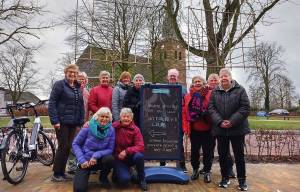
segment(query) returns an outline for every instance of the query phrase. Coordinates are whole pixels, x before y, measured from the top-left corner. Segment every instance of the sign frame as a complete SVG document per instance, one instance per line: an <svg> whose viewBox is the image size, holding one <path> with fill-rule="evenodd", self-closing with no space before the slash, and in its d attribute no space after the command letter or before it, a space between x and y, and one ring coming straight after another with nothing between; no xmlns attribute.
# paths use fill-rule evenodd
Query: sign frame
<svg viewBox="0 0 300 192"><path fill-rule="evenodd" d="M182 86L177 84L146 84L141 87L141 92L140 99L141 97L140 125L141 131L143 135L144 139L145 147L145 160L183 160L184 155L183 150L183 141L182 118ZM144 137L148 134L150 133L145 132L149 129L149 127L145 127L145 121L144 117L147 112L143 111L148 108L144 105L148 102L144 100L146 95L145 95L147 90L152 90L150 91L154 94L167 94L170 98L170 94L174 94L174 92L171 93L171 91L177 90L176 98L173 98L177 100L172 99L174 104L174 102L178 104L177 113L177 124L176 122L177 128L177 141L178 141L176 150L171 152L169 155L165 155L169 152L157 152L151 151L150 156L147 152L148 138ZM166 103L159 103L157 104L163 105ZM170 127L166 127L166 129L172 129ZM163 135L165 136L168 137L168 135ZM158 95L160 96L158 97L164 97L162 96ZM152 95L149 97L153 97ZM174 139L176 138L172 138L170 139ZM165 131L168 132L167 130ZM154 136L154 131L153 134ZM165 142L164 140L163 143Z"/></svg>

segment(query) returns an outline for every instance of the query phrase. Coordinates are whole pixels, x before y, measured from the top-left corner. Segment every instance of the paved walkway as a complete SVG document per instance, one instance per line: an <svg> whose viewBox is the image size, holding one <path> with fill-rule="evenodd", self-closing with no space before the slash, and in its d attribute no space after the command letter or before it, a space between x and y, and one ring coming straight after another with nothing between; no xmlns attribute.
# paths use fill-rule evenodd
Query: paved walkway
<svg viewBox="0 0 300 192"><path fill-rule="evenodd" d="M296 192L300 191L300 164L247 164L247 170L249 190L247 191L256 192ZM54 183L50 181L51 167L42 166L40 163L31 163L26 176L23 182L15 186L8 183L6 181L0 180L0 192L68 192L73 190L72 186L72 182L64 183ZM186 185L174 184L163 184L157 183L153 184L149 184L149 191L160 192L188 192L192 191L203 192L233 192L237 191L237 181L233 179L228 189L221 189L217 187L217 184L220 179L219 170L219 165L215 163L213 167L213 182L208 184L204 183L200 176L198 180L190 182ZM127 188L118 188L115 186L110 190L101 189L97 182L97 175L92 175L90 179L89 191L93 192L100 191L126 191L131 192L140 191L137 185L132 184ZM188 165L189 173L191 173L191 167ZM0 177L3 178L2 170L0 172Z"/></svg>

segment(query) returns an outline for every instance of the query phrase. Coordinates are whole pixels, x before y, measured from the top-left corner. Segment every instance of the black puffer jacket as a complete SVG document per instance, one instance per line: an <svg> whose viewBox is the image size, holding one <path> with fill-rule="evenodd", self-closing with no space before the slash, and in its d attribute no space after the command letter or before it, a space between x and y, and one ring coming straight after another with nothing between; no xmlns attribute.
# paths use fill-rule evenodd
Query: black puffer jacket
<svg viewBox="0 0 300 192"><path fill-rule="evenodd" d="M213 124L212 131L213 135L230 136L235 136L244 135L250 132L249 125L247 118L250 112L250 106L248 97L246 92L244 88L240 85L237 82L233 81L233 87L229 90L227 92L223 90L218 87L213 90L210 101L209 106L209 111ZM223 120L229 120L234 125L230 128L221 128L220 125Z"/></svg>
<svg viewBox="0 0 300 192"><path fill-rule="evenodd" d="M124 97L123 105L123 109L124 107L131 108L132 111L134 115L134 121L137 126L140 127L140 112L141 102L140 93L140 89L136 89L135 87L130 87Z"/></svg>
<svg viewBox="0 0 300 192"><path fill-rule="evenodd" d="M79 126L83 125L84 121L84 108L82 91L80 88L80 84L76 82L74 89L70 86L66 79L60 80L55 83L51 92L50 96L48 110L50 119L52 126L58 123L68 125L72 125Z"/></svg>

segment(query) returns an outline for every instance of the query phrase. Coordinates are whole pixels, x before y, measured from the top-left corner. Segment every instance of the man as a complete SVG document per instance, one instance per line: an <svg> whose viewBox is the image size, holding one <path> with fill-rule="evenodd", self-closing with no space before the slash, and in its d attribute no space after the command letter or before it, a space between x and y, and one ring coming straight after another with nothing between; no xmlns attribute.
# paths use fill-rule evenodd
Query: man
<svg viewBox="0 0 300 192"><path fill-rule="evenodd" d="M179 71L177 69L173 68L168 70L167 78L168 80L168 84L179 85L181 85L178 82L179 75ZM187 172L187 169L185 164L184 149L183 147L182 149L183 159L181 161L176 163L177 168L179 168L183 170L185 172ZM181 86L182 90L182 99L186 93L187 92L185 88ZM166 162L164 161L160 161L160 166L165 166L166 164ZM180 130L182 135L183 135L183 130ZM182 141L183 143L183 138Z"/></svg>

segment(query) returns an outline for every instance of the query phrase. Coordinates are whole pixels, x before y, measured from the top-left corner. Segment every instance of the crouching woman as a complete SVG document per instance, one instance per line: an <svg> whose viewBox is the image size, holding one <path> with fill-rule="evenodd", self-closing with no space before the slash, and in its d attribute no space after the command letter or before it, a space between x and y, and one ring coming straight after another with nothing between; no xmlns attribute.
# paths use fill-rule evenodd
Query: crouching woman
<svg viewBox="0 0 300 192"><path fill-rule="evenodd" d="M142 190L147 190L147 185L145 181L144 162L144 144L143 137L141 133L139 128L134 124L133 119L133 111L129 108L122 108L120 114L120 121L114 122L113 126L116 132L116 140L114 154L115 159L113 175L113 180L118 182L119 185L127 185L131 180L130 167L135 166L137 173L140 186Z"/></svg>
<svg viewBox="0 0 300 192"><path fill-rule="evenodd" d="M88 128L84 128L80 130L79 134L75 138L72 146L75 154L78 161L78 168L75 175L73 186L75 192L87 191L90 172L93 170L101 170L101 175L100 173L99 180L101 185L106 188L110 188L111 186L107 176L113 166L114 159L112 155L114 149L115 141L115 133L114 129L111 124L112 120L112 115L110 109L106 107L102 107L95 113L89 122Z"/></svg>

